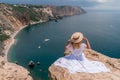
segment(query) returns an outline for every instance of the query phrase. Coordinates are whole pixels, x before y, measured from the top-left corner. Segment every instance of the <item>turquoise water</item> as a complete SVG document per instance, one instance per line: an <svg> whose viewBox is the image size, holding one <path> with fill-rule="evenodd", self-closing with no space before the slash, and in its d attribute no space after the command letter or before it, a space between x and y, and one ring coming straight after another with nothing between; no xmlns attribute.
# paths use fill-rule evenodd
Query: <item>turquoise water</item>
<svg viewBox="0 0 120 80"><path fill-rule="evenodd" d="M86 14L73 16L70 17L66 17L61 20L57 21L59 22L57 23L53 21L40 24L38 24L26 27L26 28L19 32L15 38L16 40L15 44L13 45L9 51L8 58L10 62L14 62L17 61L19 65L21 65L28 69L31 73L31 74L34 79L35 80L48 80L48 67L57 59L62 56L63 56L65 42L74 32L79 31L83 33L89 40L93 49L106 55L112 57L116 58L120 58L120 16L120 12L118 11L88 11ZM30 69L27 64L28 64L30 60L33 60L36 64L39 60L40 61L40 65L36 65L33 69ZM45 42L44 39L50 39L49 41ZM37 47L41 46L40 47L40 48Z"/></svg>

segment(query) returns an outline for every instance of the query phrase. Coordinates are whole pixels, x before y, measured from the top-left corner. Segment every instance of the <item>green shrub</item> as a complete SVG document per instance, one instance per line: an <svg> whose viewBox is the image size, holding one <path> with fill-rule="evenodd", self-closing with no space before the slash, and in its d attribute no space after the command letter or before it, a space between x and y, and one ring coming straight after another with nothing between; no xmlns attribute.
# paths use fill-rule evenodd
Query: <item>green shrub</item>
<svg viewBox="0 0 120 80"><path fill-rule="evenodd" d="M13 10L19 12L23 13L24 12L28 11L28 8L20 6L13 6Z"/></svg>
<svg viewBox="0 0 120 80"><path fill-rule="evenodd" d="M33 21L38 21L40 20L36 17L39 17L37 13L36 12L33 12L29 13L29 19Z"/></svg>
<svg viewBox="0 0 120 80"><path fill-rule="evenodd" d="M3 41L9 39L7 38L11 37L5 34L1 34L0 37L0 41L3 42Z"/></svg>

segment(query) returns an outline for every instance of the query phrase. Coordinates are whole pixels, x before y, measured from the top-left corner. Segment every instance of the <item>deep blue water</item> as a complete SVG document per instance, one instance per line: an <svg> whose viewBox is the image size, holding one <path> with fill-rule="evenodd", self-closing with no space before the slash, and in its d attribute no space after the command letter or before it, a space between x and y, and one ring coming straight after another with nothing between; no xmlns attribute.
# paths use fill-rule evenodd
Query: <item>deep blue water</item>
<svg viewBox="0 0 120 80"><path fill-rule="evenodd" d="M19 32L15 38L16 39L16 43L13 45L9 51L8 58L10 62L14 62L17 61L19 65L21 65L28 69L35 80L48 80L48 67L57 59L62 56L63 56L64 50L64 46L66 41L74 32L79 31L83 33L89 40L93 49L106 55L115 58L120 58L120 12L118 11L88 11L86 14L73 16L69 17L66 17L61 20L57 21L59 22L57 23L53 21L40 24L38 24L26 27L26 28ZM28 65L27 65L30 60L32 60L36 63L38 61L40 61L40 65L38 67L37 65L33 68L35 69L29 69ZM44 42L44 39L51 39L47 42ZM40 46L41 46L41 48L37 48Z"/></svg>

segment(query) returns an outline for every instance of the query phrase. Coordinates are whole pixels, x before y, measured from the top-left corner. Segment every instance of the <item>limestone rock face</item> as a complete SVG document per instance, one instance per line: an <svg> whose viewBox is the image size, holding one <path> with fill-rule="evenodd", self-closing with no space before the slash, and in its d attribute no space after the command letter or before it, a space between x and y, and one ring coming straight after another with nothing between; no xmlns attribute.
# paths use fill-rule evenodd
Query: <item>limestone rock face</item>
<svg viewBox="0 0 120 80"><path fill-rule="evenodd" d="M3 57L0 57L0 80L33 80L32 77L29 76L29 72L25 69L22 67L12 63L10 63L6 61L5 61Z"/></svg>
<svg viewBox="0 0 120 80"><path fill-rule="evenodd" d="M80 7L66 6L58 6L60 7L51 6L51 9L54 15L63 16L67 16L78 15L86 12Z"/></svg>
<svg viewBox="0 0 120 80"><path fill-rule="evenodd" d="M20 27L30 24L34 22L38 22L42 20L43 21L47 21L52 18L57 18L58 16L62 17L66 16L70 16L84 13L85 12L82 8L78 7L68 6L60 6L44 5L37 6L31 5L13 5L0 3L0 26L4 27L6 29L15 31L13 30L19 30Z"/></svg>
<svg viewBox="0 0 120 80"><path fill-rule="evenodd" d="M81 73L83 72L79 73L81 72L77 73L73 73L75 74L69 73L69 72L68 70L62 67L56 66L53 64L49 67L49 74L50 80L120 80L120 59L116 59L108 57L97 52L92 50L85 50L85 52L84 52L86 56L89 60L96 60L104 63L111 71L112 72L106 73L104 72L92 74L88 73Z"/></svg>

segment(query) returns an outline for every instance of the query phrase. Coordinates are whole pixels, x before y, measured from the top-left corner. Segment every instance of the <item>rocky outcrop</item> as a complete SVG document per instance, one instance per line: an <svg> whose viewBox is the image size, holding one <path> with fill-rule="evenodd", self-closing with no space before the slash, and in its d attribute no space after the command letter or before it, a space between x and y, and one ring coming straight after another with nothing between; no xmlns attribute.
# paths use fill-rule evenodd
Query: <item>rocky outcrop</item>
<svg viewBox="0 0 120 80"><path fill-rule="evenodd" d="M94 74L86 73L74 73L76 74L68 73L70 72L66 69L62 67L56 66L52 64L49 68L49 74L50 80L120 80L120 59L116 59L108 57L104 55L102 55L102 54L92 50L85 50L85 52L84 52L86 56L89 60L96 60L104 63L111 71L109 73L105 73L103 72Z"/></svg>
<svg viewBox="0 0 120 80"><path fill-rule="evenodd" d="M29 76L29 72L27 70L22 67L12 63L10 63L4 60L4 58L0 56L0 80L33 80L32 77Z"/></svg>

